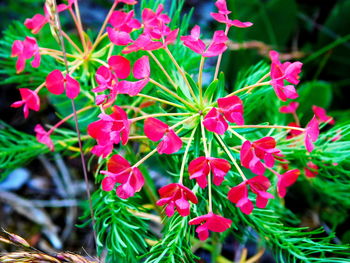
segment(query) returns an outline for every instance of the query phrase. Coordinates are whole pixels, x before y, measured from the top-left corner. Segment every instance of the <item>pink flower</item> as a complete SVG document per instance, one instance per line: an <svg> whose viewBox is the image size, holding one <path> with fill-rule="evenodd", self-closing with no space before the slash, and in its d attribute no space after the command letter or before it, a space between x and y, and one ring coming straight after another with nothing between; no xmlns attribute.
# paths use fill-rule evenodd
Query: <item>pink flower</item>
<svg viewBox="0 0 350 263"><path fill-rule="evenodd" d="M145 120L144 125L144 130L145 134L149 139L153 141L157 141L161 140L157 147L158 154L171 154L179 151L182 146L182 142L180 138L168 125L161 121L157 119L150 117Z"/></svg>
<svg viewBox="0 0 350 263"><path fill-rule="evenodd" d="M219 110L223 113L226 120L232 123L236 123L238 125L242 125L244 124L243 111L243 103L241 99L237 96L228 96L230 97L220 98L218 100L218 104Z"/></svg>
<svg viewBox="0 0 350 263"><path fill-rule="evenodd" d="M328 123L333 125L335 123L334 119L330 116L328 116L325 109L324 108L313 105L312 108L313 111L317 119L321 122L328 122Z"/></svg>
<svg viewBox="0 0 350 263"><path fill-rule="evenodd" d="M277 190L279 197L284 198L286 194L287 190L287 187L289 187L294 184L297 180L299 175L300 175L300 170L296 169L292 170L290 170L278 176Z"/></svg>
<svg viewBox="0 0 350 263"><path fill-rule="evenodd" d="M142 50L149 51L153 51L159 49L163 47L163 45L161 42L152 40L151 36L149 34L143 33L130 45L124 48L122 51L123 54L126 54Z"/></svg>
<svg viewBox="0 0 350 263"><path fill-rule="evenodd" d="M212 132L214 132L218 134L223 135L226 131L228 129L228 125L224 118L216 108L215 107L211 109L204 118L203 123L204 127L208 130Z"/></svg>
<svg viewBox="0 0 350 263"><path fill-rule="evenodd" d="M38 141L39 142L44 144L47 145L50 150L50 151L54 151L54 146L52 141L50 137L50 133L46 131L45 130L40 124L37 124L35 127L34 131L36 132L36 137Z"/></svg>
<svg viewBox="0 0 350 263"><path fill-rule="evenodd" d="M78 0L68 0L68 5L63 3L58 5L57 6L57 11L60 12L67 10L67 9L71 9L73 4Z"/></svg>
<svg viewBox="0 0 350 263"><path fill-rule="evenodd" d="M127 45L133 42L133 41L130 36L130 34L133 30L138 29L141 27L141 23L136 19L132 17L134 17L134 10L129 11L131 12L114 11L111 16L109 22L113 27L114 28L107 27L107 29L108 35L112 43L123 46Z"/></svg>
<svg viewBox="0 0 350 263"><path fill-rule="evenodd" d="M146 56L143 56L135 62L133 69L133 74L136 79L140 80L135 82L127 81L122 81L118 84L117 89L119 94L127 94L130 96L134 96L141 92L142 89L148 84L150 77L150 68L149 57L145 55Z"/></svg>
<svg viewBox="0 0 350 263"><path fill-rule="evenodd" d="M137 4L137 1L133 0L115 0L116 3L122 3L130 5L134 5Z"/></svg>
<svg viewBox="0 0 350 263"><path fill-rule="evenodd" d="M267 192L267 191L271 184L268 178L262 175L259 175L245 181L238 185L230 189L228 193L228 198L231 202L235 203L237 207L239 207L242 212L246 214L250 214L254 208L252 202L248 197L248 189L247 185L249 185L252 192L257 195L256 200L256 206L259 208L265 208L267 204L268 200L275 197L271 194Z"/></svg>
<svg viewBox="0 0 350 263"><path fill-rule="evenodd" d="M27 18L24 23L24 24L27 28L31 30L32 34L36 34L41 30L43 26L49 22L49 16L45 16L41 14L36 14L31 18Z"/></svg>
<svg viewBox="0 0 350 263"><path fill-rule="evenodd" d="M306 167L304 169L305 175L310 178L312 178L316 177L317 174L318 176L319 171L319 167L317 165L310 161L311 162L308 162Z"/></svg>
<svg viewBox="0 0 350 263"><path fill-rule="evenodd" d="M112 90L116 88L119 81L119 79L123 79L127 78L130 74L131 68L130 61L122 56L111 56L108 60L108 66L103 66L99 67L96 73L95 78L99 86L92 90L95 92L101 92L107 89Z"/></svg>
<svg viewBox="0 0 350 263"><path fill-rule="evenodd" d="M274 158L273 154L280 152L276 147L276 142L274 138L270 137L265 137L252 143L249 141L245 141L241 147L240 156L242 166L249 169L254 173L258 175L263 175L265 171L265 165L269 167L273 167L274 163ZM264 164L260 161L260 160L264 160Z"/></svg>
<svg viewBox="0 0 350 263"><path fill-rule="evenodd" d="M107 175L102 181L102 190L107 191L112 191L116 183L120 184L116 189L116 193L121 199L126 199L132 196L137 192L139 192L144 184L144 178L140 170L135 167L131 167L128 161L119 155L113 155L107 164L108 171L101 171L101 173Z"/></svg>
<svg viewBox="0 0 350 263"><path fill-rule="evenodd" d="M317 141L319 134L319 124L315 116L311 119L311 120L307 125L305 129L305 135L304 140L306 148L308 152L312 152L314 148L314 144L313 143Z"/></svg>
<svg viewBox="0 0 350 263"><path fill-rule="evenodd" d="M280 107L279 111L282 113L291 113L291 114L295 113L298 107L299 107L299 103L294 101L289 104L285 106Z"/></svg>
<svg viewBox="0 0 350 263"><path fill-rule="evenodd" d="M288 99L294 99L298 97L298 95L293 85L289 85L285 86L283 81L285 80L292 84L297 85L299 82L299 76L303 64L300 62L293 62L295 63L286 62L282 64L279 60L279 56L278 52L274 51L270 51L270 57L272 62L271 65L271 74L270 72L271 80L271 84L273 87L278 98L285 102Z"/></svg>
<svg viewBox="0 0 350 263"><path fill-rule="evenodd" d="M188 169L190 175L190 179L196 179L197 183L201 188L205 188L208 184L207 177L210 172L213 174L213 181L215 185L221 185L222 181L223 181L225 176L231 167L230 163L227 160L223 159L210 157L206 157L202 156L195 159L190 162Z"/></svg>
<svg viewBox="0 0 350 263"><path fill-rule="evenodd" d="M142 20L144 28L144 33L149 35L151 38L156 39L160 39L165 37L169 35L171 31L167 24L169 24L171 20L169 16L166 14L162 13L164 10L164 5L160 4L155 12L152 10L148 8L143 9L142 14Z"/></svg>
<svg viewBox="0 0 350 263"><path fill-rule="evenodd" d="M92 137L97 140L97 145L92 148L91 152L95 155L105 157L112 152L114 144L119 144L120 140L124 146L128 141L129 134L130 130L130 121L128 120L126 112L121 108L117 106L113 106L113 112L111 115L101 114L99 116L100 120L94 122L88 125L88 134Z"/></svg>
<svg viewBox="0 0 350 263"><path fill-rule="evenodd" d="M195 52L205 57L212 57L217 56L223 53L227 48L226 43L228 40L227 36L225 35L224 31L215 31L211 42L207 48L205 44L199 37L200 37L200 28L197 24L191 31L191 34L188 36L183 36L180 38L184 43L184 45L188 47Z"/></svg>
<svg viewBox="0 0 350 263"><path fill-rule="evenodd" d="M12 51L11 56L14 57L18 57L16 65L17 74L23 71L25 67L26 60L30 59L30 58L34 57L34 58L31 63L32 67L36 68L40 66L40 58L39 47L35 38L30 37L26 37L25 40L21 41L19 40L15 40L12 46Z"/></svg>
<svg viewBox="0 0 350 263"><path fill-rule="evenodd" d="M196 229L196 231L200 240L204 241L205 240L209 237L209 231L218 232L223 232L227 230L227 229L231 227L232 222L231 220L215 214L211 212L209 212L209 213L205 215L199 216L189 221L189 225L199 225Z"/></svg>
<svg viewBox="0 0 350 263"><path fill-rule="evenodd" d="M57 95L61 94L65 91L68 98L73 99L77 97L80 91L80 86L78 81L77 81L68 74L65 75L67 76L63 76L62 72L58 70L53 70L46 78L46 86L49 91L53 94Z"/></svg>
<svg viewBox="0 0 350 263"><path fill-rule="evenodd" d="M21 88L19 89L22 100L14 102L15 103L11 104L11 107L16 108L23 106L24 117L27 118L29 114L29 109L36 111L39 111L40 107L40 99L37 93L36 92L26 88Z"/></svg>
<svg viewBox="0 0 350 263"><path fill-rule="evenodd" d="M253 23L249 22L242 22L238 20L232 20L228 18L228 14L232 13L227 8L226 0L217 0L215 4L218 9L219 13L210 13L213 18L220 23L223 23L227 25L227 27L229 27L233 26L242 28L249 27L253 25Z"/></svg>
<svg viewBox="0 0 350 263"><path fill-rule="evenodd" d="M174 214L175 208L181 216L188 216L190 213L190 205L188 201L190 201L195 204L197 204L198 200L194 193L188 188L181 184L177 183L173 183L159 189L159 194L161 199L156 202L156 206L157 205L161 206L166 205L165 211L167 216L170 217Z"/></svg>

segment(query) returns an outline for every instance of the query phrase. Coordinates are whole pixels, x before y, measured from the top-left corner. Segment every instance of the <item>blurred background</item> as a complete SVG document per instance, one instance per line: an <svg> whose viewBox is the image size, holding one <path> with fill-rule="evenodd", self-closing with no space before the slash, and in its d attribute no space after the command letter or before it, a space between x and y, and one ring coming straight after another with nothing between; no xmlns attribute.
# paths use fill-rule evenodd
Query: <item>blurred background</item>
<svg viewBox="0 0 350 263"><path fill-rule="evenodd" d="M305 82L312 83L312 89L304 89L304 95L310 103L326 108L330 115L335 117L336 121L349 121L350 113L349 97L350 81L350 0L227 0L233 18L253 22L254 26L244 30L232 29L230 33L230 51L225 53L222 67L227 77L229 87L234 85L238 71L251 66L264 59L268 62L268 52L272 49L279 51L285 60L298 60L304 63L300 87ZM87 229L81 230L74 227L77 214L75 199L84 195L84 184L75 177L74 170L72 177L64 178L62 182L52 182L56 171L67 175L66 167L80 167L76 160L64 160L56 162L54 167L43 157L32 162L29 167L16 170L8 180L0 182L0 191L26 192L25 196L37 200L38 214L42 207L47 207L51 218L44 217L46 234L51 244L57 244L56 249L62 248L79 251L83 245L88 251L92 236ZM9 107L12 102L18 99L18 92L15 87L3 84L0 88L0 119L18 130L33 133L33 126L42 119L54 118L54 111L49 107L37 114L31 114L29 119L25 121L20 111ZM18 222L27 220L22 213L14 213L11 200L21 201L12 196L0 196L0 226L7 226L14 232L21 234L29 232L33 243L40 240L40 232L37 231L43 219L31 214L33 223L19 225ZM33 0L2 0L0 4L0 39L7 27L16 20L21 22L37 13L42 13L43 1ZM211 38L214 30L223 29L210 17L210 12L215 11L214 0L186 0L183 12L188 13L193 8L192 24L200 24L206 38ZM80 5L84 25L92 32L97 32L113 1L99 0L81 0ZM62 189L56 194L66 196L67 203L47 203L38 201L49 199L54 186L61 185ZM59 237L55 225L60 226L62 218L67 219L64 238ZM350 231L340 226L342 241L350 241ZM66 192L64 184L74 181L75 192ZM74 242L73 236L78 237L85 236L83 243ZM41 242L40 246L45 248L48 244ZM290 208L297 212L300 206ZM0 70L1 80L9 76L2 75ZM70 24L68 14L66 18L66 23ZM266 262L273 262L271 258L266 258Z"/></svg>

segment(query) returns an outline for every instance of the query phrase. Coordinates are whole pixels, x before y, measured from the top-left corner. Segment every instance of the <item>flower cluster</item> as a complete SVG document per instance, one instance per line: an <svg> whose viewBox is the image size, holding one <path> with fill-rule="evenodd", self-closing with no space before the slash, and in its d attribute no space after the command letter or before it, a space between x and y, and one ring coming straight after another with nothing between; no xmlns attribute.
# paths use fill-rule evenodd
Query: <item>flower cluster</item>
<svg viewBox="0 0 350 263"><path fill-rule="evenodd" d="M49 55L66 64L66 70L54 69L47 76L43 84L33 91L25 88L20 89L21 100L14 102L11 106L17 108L23 106L24 116L28 118L29 110L40 111L39 91L45 87L54 95L64 94L73 101L86 93L94 103L74 113L80 113L93 108L99 111L98 118L87 126L87 134L96 142L90 152L106 161L107 169L100 171L103 191L115 190L118 197L125 199L132 197L143 188L146 180L138 167L156 153L168 155L177 154L182 161L178 182L169 184L159 189L160 198L155 205L165 206L165 214L170 218L176 211L181 216L191 216L191 206L199 203L196 193L206 188L208 195L208 212L190 220L189 225L199 225L196 229L200 240L206 240L209 236L209 231L222 232L231 227L231 220L213 212L212 188L216 187L223 192L230 187L226 198L245 214L253 213L253 200L257 208L265 208L274 196L271 192L273 187L267 175L268 171L277 176L276 192L281 199L286 195L287 189L296 182L300 173L300 169L289 169L289 163L277 145L280 138L267 136L252 141L237 131L242 128L285 129L289 131L284 139L293 143L304 144L308 152L313 151L319 135L319 122L334 124L334 120L321 107L313 106L314 118L302 129L296 112L300 103L292 101L280 108L280 113L292 115L295 121L286 126L276 125L246 125L244 118L244 96L235 95L263 86L271 86L279 99L284 102L298 97L295 87L299 82L302 62L281 62L276 51L270 51L271 71L254 85L245 87L215 100L203 100L202 78L205 59L218 57L217 70L220 66L221 56L227 48L228 35L230 27L247 28L254 24L230 19L226 0L216 0L217 13L210 13L215 20L225 25L225 29L216 31L208 45L200 38L201 29L198 25L194 26L189 35L179 36L179 29L170 29L171 20L160 4L155 11L147 8L142 11L141 19L137 19L133 10L126 12L115 9L118 3L134 5L136 0L116 0L101 30L93 44L89 41L72 7L76 4L76 0L69 0L67 4L60 4L55 11L59 13L68 9L76 23L83 51L67 35L59 31L75 49L75 54L40 47L35 39L31 37L14 41L11 54L18 58L16 65L17 72L24 71L26 60L33 58L32 67L39 67L41 55ZM184 45L201 57L197 85L189 82L188 75L172 54L170 44L177 43L178 37ZM133 140L143 140L152 150L133 165L121 155L123 151L116 152ZM50 7L44 6L44 15L38 14L25 21L25 25L36 35L46 23L56 26ZM47 131L39 124L35 128L37 140L54 150L54 143L50 136L59 126L75 115L73 114L66 117ZM181 80L175 80L155 54L157 49L163 49L162 56L167 56L173 63ZM81 86L79 67L92 64L91 89ZM307 177L315 177L319 169L310 159L304 171ZM156 81L151 73L151 67L155 66L168 81ZM143 109L161 102L160 112L147 113ZM227 144L228 134L237 138L241 143L234 146ZM149 86L162 92L163 96L150 96L158 92L149 92ZM228 176L236 178L237 185L230 185L232 180L224 182ZM131 53L137 58L133 64L126 56ZM121 54L113 53L114 46L121 46ZM121 101L129 101L129 97L136 98L131 105ZM105 39L109 39L110 44L99 45ZM189 96L183 95L182 89L187 89ZM282 167L283 173L277 172L276 166ZM104 56L109 47L108 57ZM261 82L269 77L269 81ZM130 112L134 112L133 119Z"/></svg>

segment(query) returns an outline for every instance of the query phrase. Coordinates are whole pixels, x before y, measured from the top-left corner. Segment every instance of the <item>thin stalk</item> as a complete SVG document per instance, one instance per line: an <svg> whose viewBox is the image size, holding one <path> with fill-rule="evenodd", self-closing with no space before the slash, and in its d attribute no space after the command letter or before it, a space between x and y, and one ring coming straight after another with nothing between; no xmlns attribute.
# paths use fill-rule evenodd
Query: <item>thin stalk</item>
<svg viewBox="0 0 350 263"><path fill-rule="evenodd" d="M220 136L214 133L215 136L226 153L237 170L244 181L248 180L247 179L244 174L243 172L232 155L230 151L222 140Z"/></svg>
<svg viewBox="0 0 350 263"><path fill-rule="evenodd" d="M75 106L74 100L72 98L71 101L74 116L75 126L77 134L78 139L78 143L80 151L81 160L83 171L86 186L86 190L89 202L91 221L92 219L93 235L94 233L95 244L97 244L97 238L95 230L95 222L93 209L90 191L86 165L83 150L81 136L78 123L77 112ZM59 16L57 12L57 5L56 0L53 1L55 12L55 20L56 20L59 33L59 37L61 44L62 50L64 57L65 61L65 65L67 74L69 73L68 63L67 59L65 46L63 38L62 30Z"/></svg>
<svg viewBox="0 0 350 263"><path fill-rule="evenodd" d="M138 140L147 139L147 136L129 136L128 140Z"/></svg>
<svg viewBox="0 0 350 263"><path fill-rule="evenodd" d="M246 141L246 138L245 138L241 135L235 131L230 128L228 130L237 137L243 141Z"/></svg>
<svg viewBox="0 0 350 263"><path fill-rule="evenodd" d="M279 129L283 129L296 130L304 132L306 130L303 128L290 126L276 125L243 125L239 126L230 126L230 128L234 129L251 128L266 128L270 129L274 128Z"/></svg>
<svg viewBox="0 0 350 263"><path fill-rule="evenodd" d="M142 164L143 163L155 153L157 152L157 148L154 149L146 155L140 160L135 164L131 167L135 168Z"/></svg>
<svg viewBox="0 0 350 263"><path fill-rule="evenodd" d="M224 97L227 97L240 93L244 91L248 90L252 91L251 90L257 87L268 85L272 85L270 83L270 81L266 81L268 82L263 82L254 84L249 86L244 87L231 93Z"/></svg>
<svg viewBox="0 0 350 263"><path fill-rule="evenodd" d="M154 52L148 51L148 53L152 58L164 74L167 78L173 87L174 85L175 89L177 86L176 84L172 79L163 66L157 58L153 53Z"/></svg>
<svg viewBox="0 0 350 263"><path fill-rule="evenodd" d="M211 173L208 173L208 211L209 213L212 212L212 190L211 177ZM203 123L203 116L201 116L201 131L202 139L205 155L207 157L209 157L209 153L207 145L207 139L206 141L205 131Z"/></svg>
<svg viewBox="0 0 350 263"><path fill-rule="evenodd" d="M118 3L118 1L114 1L114 2L103 23L95 41L93 45L92 50L94 50L98 44L99 44L101 40L100 38L103 33L108 22L112 14Z"/></svg>
<svg viewBox="0 0 350 263"><path fill-rule="evenodd" d="M82 51L69 36L63 31L61 32L63 33L61 33L64 38L66 38L66 39L76 50L77 51L82 55L83 55L83 52Z"/></svg>
<svg viewBox="0 0 350 263"><path fill-rule="evenodd" d="M147 95L140 93L137 95L135 96L137 96L150 99L153 100L158 101L162 103L166 104L179 108L186 109L186 107L182 105L177 104L169 101L165 100L155 97Z"/></svg>
<svg viewBox="0 0 350 263"><path fill-rule="evenodd" d="M191 94L191 95L196 102L197 100L197 99L191 86L188 80L184 71L180 66L175 59L172 54L167 47L165 49L166 53L167 53L177 69L182 76Z"/></svg>
<svg viewBox="0 0 350 263"><path fill-rule="evenodd" d="M170 116L181 116L192 115L192 113L158 113L156 114L151 114L147 115L134 118L130 119L130 121L135 122L141 120L146 119L150 117L161 117L165 116L163 117Z"/></svg>
<svg viewBox="0 0 350 263"><path fill-rule="evenodd" d="M213 81L215 81L217 78L219 71L222 59L223 54L220 54L218 57L218 58L215 70ZM225 32L226 37L228 34L228 30L229 32L230 27L226 25Z"/></svg>
<svg viewBox="0 0 350 263"><path fill-rule="evenodd" d="M200 100L200 104L202 107L203 103L202 86L203 78L203 71L205 59L206 58L202 56L200 63L199 69L198 80L199 96Z"/></svg>
<svg viewBox="0 0 350 263"><path fill-rule="evenodd" d="M268 72L268 73L264 75L261 79L258 80L256 84L260 83L264 80L270 76L270 72ZM248 90L247 91L246 93L250 93L252 89Z"/></svg>
<svg viewBox="0 0 350 263"><path fill-rule="evenodd" d="M185 166L185 164L187 160L187 156L194 137L194 135L197 129L197 127L195 127L192 132L188 141L187 144L184 154L180 170L180 174L179 183L182 184L183 182L183 178Z"/></svg>
<svg viewBox="0 0 350 263"><path fill-rule="evenodd" d="M296 124L299 126L300 126L300 121L295 111L294 113L293 111L292 115L294 119Z"/></svg>
<svg viewBox="0 0 350 263"><path fill-rule="evenodd" d="M61 125L73 117L74 117L74 113L72 113L61 120L53 126L52 126L48 132L48 134L52 134L53 131ZM80 113L88 110L95 107L90 105L91 106L87 106L77 111L76 110L76 114L79 114Z"/></svg>
<svg viewBox="0 0 350 263"><path fill-rule="evenodd" d="M154 80L150 78L149 81L153 84L157 86L166 92L170 94L176 98L184 104L190 107L191 108L196 109L193 105L184 99L179 96L175 93L166 87Z"/></svg>
<svg viewBox="0 0 350 263"><path fill-rule="evenodd" d="M187 118L186 118L183 120L170 127L170 129L173 129L179 126L193 118L197 116L199 116L199 114L195 114L191 116Z"/></svg>
<svg viewBox="0 0 350 263"><path fill-rule="evenodd" d="M84 51L86 51L86 46L87 48L83 33L83 29L82 26L77 19L77 18L72 9L69 9L69 11L72 17L76 27L78 31L79 37L83 46ZM77 5L79 3L77 3L78 1L77 0L75 4Z"/></svg>

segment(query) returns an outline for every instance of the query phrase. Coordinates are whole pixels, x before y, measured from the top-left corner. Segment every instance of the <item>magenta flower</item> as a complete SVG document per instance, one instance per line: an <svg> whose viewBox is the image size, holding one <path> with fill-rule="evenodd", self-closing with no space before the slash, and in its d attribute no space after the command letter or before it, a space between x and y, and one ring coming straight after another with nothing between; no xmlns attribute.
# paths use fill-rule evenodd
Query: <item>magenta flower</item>
<svg viewBox="0 0 350 263"><path fill-rule="evenodd" d="M133 42L133 41L130 36L130 34L133 30L138 29L141 27L141 23L136 19L134 17L134 10L129 11L131 12L114 11L110 18L109 22L113 27L114 28L108 27L107 26L107 31L110 41L116 45L124 46L129 44Z"/></svg>
<svg viewBox="0 0 350 263"><path fill-rule="evenodd" d="M289 139L290 139L299 135L303 133L303 131L297 130L290 130L286 138ZM294 122L292 122L287 125L290 126L300 128L300 125L299 125Z"/></svg>
<svg viewBox="0 0 350 263"><path fill-rule="evenodd" d="M284 198L286 194L287 190L287 187L289 187L293 185L297 180L299 175L300 175L300 170L296 169L292 169L294 170L290 170L278 176L277 188L277 192L279 196L279 197Z"/></svg>
<svg viewBox="0 0 350 263"><path fill-rule="evenodd" d="M317 176L319 172L319 167L317 165L310 161L311 162L308 162L306 167L304 169L305 175L309 178L313 178Z"/></svg>
<svg viewBox="0 0 350 263"><path fill-rule="evenodd" d="M295 63L286 62L282 64L279 60L279 56L278 52L274 51L270 51L270 57L272 62L271 65L271 70L270 74L271 78L271 84L273 87L278 98L285 102L288 99L294 99L298 97L297 93L293 85L296 85L299 83L299 76L303 64L300 62L293 62ZM288 81L289 83L294 84L285 86L284 84L284 80Z"/></svg>
<svg viewBox="0 0 350 263"><path fill-rule="evenodd" d="M24 23L24 24L27 28L31 30L32 34L36 34L41 30L43 26L49 22L49 16L44 15L40 14L36 14L31 18L27 18Z"/></svg>
<svg viewBox="0 0 350 263"><path fill-rule="evenodd" d="M144 125L144 132L147 137L153 141L157 141L161 140L157 147L158 154L171 154L179 151L182 146L182 142L180 138L168 125L161 121L157 119L150 117L145 120Z"/></svg>
<svg viewBox="0 0 350 263"><path fill-rule="evenodd" d="M39 142L43 144L47 145L47 147L51 150L49 151L54 151L54 146L52 141L50 137L50 133L46 131L45 130L40 124L37 124L35 127L34 131L36 132L36 137L38 141Z"/></svg>
<svg viewBox="0 0 350 263"><path fill-rule="evenodd" d="M146 56L143 56L135 62L133 69L133 74L136 79L138 79L139 80L134 82L130 81L120 81L117 87L117 90L119 94L127 94L130 96L134 96L141 92L142 89L148 84L150 76L150 68L149 57L145 55Z"/></svg>
<svg viewBox="0 0 350 263"><path fill-rule="evenodd" d="M50 73L49 74L46 78L46 80L45 84L47 88L52 94L59 95L61 94L65 91L68 98L73 99L77 97L80 91L80 86L78 81L77 81L68 74L67 73L64 77L61 71L56 69Z"/></svg>
<svg viewBox="0 0 350 263"><path fill-rule="evenodd" d="M120 184L116 189L116 193L120 198L125 199L134 196L136 192L139 192L142 188L144 184L144 178L140 170L135 167L131 167L128 161L119 155L113 155L109 160L107 164L108 171L101 171L101 173L107 175L102 181L102 190L107 191L112 191L116 183Z"/></svg>
<svg viewBox="0 0 350 263"><path fill-rule="evenodd" d="M241 99L237 96L228 96L230 97L220 98L218 100L218 106L219 110L223 113L226 120L232 123L236 123L238 125L242 125L244 124L243 111L243 103Z"/></svg>
<svg viewBox="0 0 350 263"><path fill-rule="evenodd" d="M228 128L228 125L224 118L217 109L218 108L213 107L207 114L204 118L203 120L203 124L206 129L212 132L222 135L225 133Z"/></svg>
<svg viewBox="0 0 350 263"><path fill-rule="evenodd" d="M232 222L231 220L215 214L211 212L209 212L209 213L205 215L199 216L189 221L189 225L199 225L196 229L196 231L200 240L204 241L205 240L209 237L209 231L218 232L223 232L227 230L227 229L231 227Z"/></svg>
<svg viewBox="0 0 350 263"><path fill-rule="evenodd" d="M36 111L39 111L40 107L40 99L37 93L36 92L26 88L21 88L19 89L22 100L18 101L15 102L11 104L11 107L16 108L23 106L24 117L27 118L29 114L29 109Z"/></svg>
<svg viewBox="0 0 350 263"><path fill-rule="evenodd" d="M200 38L200 28L197 24L191 31L191 34L187 36L183 36L180 38L184 43L184 45L188 47L193 51L205 57L212 57L217 56L223 53L227 48L226 43L228 40L227 36L225 35L224 31L215 31L211 42L207 48L205 44Z"/></svg>
<svg viewBox="0 0 350 263"><path fill-rule="evenodd" d="M92 148L91 152L95 155L105 157L112 152L114 144L119 144L120 140L124 146L127 143L129 135L130 129L130 121L128 120L126 112L121 108L117 106L113 106L113 112L111 115L101 114L99 116L100 120L94 122L88 125L87 131L89 135L97 140L97 145Z"/></svg>
<svg viewBox="0 0 350 263"><path fill-rule="evenodd" d="M219 13L210 13L213 18L220 23L226 24L227 27L236 26L234 27L244 28L249 27L253 25L253 23L249 22L242 22L238 20L232 20L228 18L228 15L232 12L227 9L227 5L226 0L217 0L215 4L218 9Z"/></svg>
<svg viewBox="0 0 350 263"><path fill-rule="evenodd" d="M245 181L238 185L230 189L228 193L228 198L231 202L235 203L237 207L239 207L242 212L246 214L250 214L253 209L253 205L251 201L248 197L248 189L247 185L249 185L252 192L257 195L256 200L256 206L259 208L265 208L268 202L268 199L273 199L274 197L273 195L267 192L267 191L271 184L268 178L262 175L259 175Z"/></svg>
<svg viewBox="0 0 350 263"><path fill-rule="evenodd" d="M314 144L313 143L317 141L319 134L319 124L316 118L316 116L315 115L307 125L305 129L305 136L304 138L305 146L308 152L312 152L314 148Z"/></svg>
<svg viewBox="0 0 350 263"><path fill-rule="evenodd" d="M294 101L289 104L285 106L281 106L279 110L282 113L292 113L290 114L296 113L297 108L299 107L299 103Z"/></svg>
<svg viewBox="0 0 350 263"><path fill-rule="evenodd" d="M319 122L328 122L330 124L334 125L335 121L334 120L331 116L328 116L326 110L324 108L313 105L312 108L313 111L315 115Z"/></svg>
<svg viewBox="0 0 350 263"><path fill-rule="evenodd" d="M30 37L26 37L25 40L21 41L19 40L15 40L12 46L12 51L11 56L14 57L18 57L16 64L16 69L18 74L19 73L23 71L25 67L26 60L30 59L30 58L34 57L34 58L31 63L32 67L36 68L40 66L40 60L41 60L39 51L39 47L35 38Z"/></svg>
<svg viewBox="0 0 350 263"><path fill-rule="evenodd" d="M159 194L161 199L156 202L156 205L161 206L166 205L165 211L167 216L170 217L174 214L175 208L182 217L190 215L190 205L188 201L190 201L194 204L198 204L198 200L194 193L188 188L181 184L177 183L173 183L163 187L159 189Z"/></svg>
<svg viewBox="0 0 350 263"><path fill-rule="evenodd" d="M134 5L137 4L137 1L133 0L115 0L115 3L122 3L130 5Z"/></svg>
<svg viewBox="0 0 350 263"><path fill-rule="evenodd" d="M164 10L164 5L160 4L155 12L152 10L148 8L143 9L142 14L142 23L144 27L144 34L148 34L152 39L158 39L158 40L165 37L169 35L171 31L167 24L169 24L171 20L169 16L166 14L162 13Z"/></svg>
<svg viewBox="0 0 350 263"><path fill-rule="evenodd" d="M124 48L122 52L124 54L126 54L142 50L147 51L153 51L159 49L163 47L163 45L161 42L152 40L151 36L149 34L143 33L130 45Z"/></svg>
<svg viewBox="0 0 350 263"><path fill-rule="evenodd" d="M188 169L190 175L190 179L195 179L201 188L205 188L208 184L207 177L210 172L213 174L213 183L216 185L221 185L222 181L223 181L225 176L231 167L230 163L227 160L223 159L210 157L206 157L202 156L195 159L190 162Z"/></svg>
<svg viewBox="0 0 350 263"><path fill-rule="evenodd" d="M274 138L270 137L265 137L252 143L249 141L245 141L241 147L240 156L242 166L249 169L254 173L258 175L263 175L265 171L265 165L269 167L273 167L274 163L274 158L273 154L279 153L281 151L276 148L276 142ZM264 164L260 161L260 160L264 160Z"/></svg>

